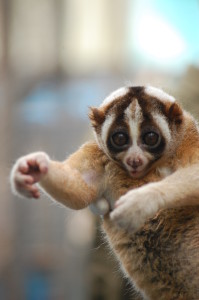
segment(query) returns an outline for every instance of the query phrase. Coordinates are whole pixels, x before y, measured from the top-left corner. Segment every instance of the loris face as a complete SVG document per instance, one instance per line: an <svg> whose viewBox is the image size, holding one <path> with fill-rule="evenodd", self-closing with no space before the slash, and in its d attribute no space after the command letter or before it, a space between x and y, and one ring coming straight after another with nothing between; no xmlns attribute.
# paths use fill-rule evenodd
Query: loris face
<svg viewBox="0 0 199 300"><path fill-rule="evenodd" d="M101 149L113 160L125 169L133 178L139 178L145 175L162 157L167 155L172 151L174 140L181 126L183 119L183 114L181 108L176 104L175 99L162 91L158 89L150 87L130 87L120 89L110 95L102 104L99 108L91 108L90 118L94 129L97 141Z"/></svg>

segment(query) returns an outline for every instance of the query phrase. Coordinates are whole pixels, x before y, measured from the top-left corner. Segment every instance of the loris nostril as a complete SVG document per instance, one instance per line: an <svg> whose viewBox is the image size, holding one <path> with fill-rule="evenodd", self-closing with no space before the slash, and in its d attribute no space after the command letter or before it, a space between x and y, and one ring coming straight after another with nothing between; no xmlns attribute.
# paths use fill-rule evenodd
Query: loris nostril
<svg viewBox="0 0 199 300"><path fill-rule="evenodd" d="M128 158L127 160L127 164L133 168L135 169L142 165L143 163L143 161L139 158L134 159Z"/></svg>

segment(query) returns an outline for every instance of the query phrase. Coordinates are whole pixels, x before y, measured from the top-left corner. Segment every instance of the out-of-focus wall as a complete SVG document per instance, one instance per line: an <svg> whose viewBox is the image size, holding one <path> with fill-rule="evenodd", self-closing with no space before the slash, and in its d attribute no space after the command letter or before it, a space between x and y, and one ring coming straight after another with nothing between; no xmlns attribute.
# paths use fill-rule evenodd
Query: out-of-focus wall
<svg viewBox="0 0 199 300"><path fill-rule="evenodd" d="M128 7L128 1L113 0L109 1L104 0L100 1L93 1L85 0L81 1L76 0L72 1L65 1L63 8L63 28L62 45L60 53L61 61L64 71L72 73L85 72L93 73L100 72L109 72L111 69L114 73L124 68L126 37L126 29L125 25Z"/></svg>
<svg viewBox="0 0 199 300"><path fill-rule="evenodd" d="M128 6L128 1L112 0L108 2L104 0L91 2L87 0L80 1L56 0L44 0L40 1L26 0L18 0L14 1L8 0L5 6L8 9L9 21L6 21L8 34L7 48L10 71L19 76L25 77L53 73L58 70L68 74L76 74L96 72L106 72L111 70L116 71L123 68L126 32L125 31L125 25Z"/></svg>
<svg viewBox="0 0 199 300"><path fill-rule="evenodd" d="M8 52L10 71L14 73L17 76L37 76L40 74L47 74L52 73L56 70L57 64L57 58L59 46L59 34L58 21L59 15L56 13L59 9L59 1L49 0L36 1L32 0L16 0L10 1L9 20L9 31Z"/></svg>

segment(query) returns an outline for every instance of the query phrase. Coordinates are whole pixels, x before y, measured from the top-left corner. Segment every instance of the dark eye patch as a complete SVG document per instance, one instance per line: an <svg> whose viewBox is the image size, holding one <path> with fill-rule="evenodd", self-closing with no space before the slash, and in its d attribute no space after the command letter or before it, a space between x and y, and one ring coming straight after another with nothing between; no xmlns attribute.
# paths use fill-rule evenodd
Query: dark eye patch
<svg viewBox="0 0 199 300"><path fill-rule="evenodd" d="M117 127L116 122L109 132L107 143L107 145L109 149L112 153L117 153L121 152L125 150L129 147L130 143L130 137L127 128L122 126Z"/></svg>
<svg viewBox="0 0 199 300"><path fill-rule="evenodd" d="M141 127L141 141L142 145L145 150L146 151L152 154L153 154L155 160L156 160L161 157L165 149L166 143L165 139L162 135L156 125L151 122L143 122L142 126Z"/></svg>
<svg viewBox="0 0 199 300"><path fill-rule="evenodd" d="M119 132L114 133L111 137L111 141L113 145L113 146L118 147L123 147L128 144L129 138L129 137L126 132L119 131Z"/></svg>
<svg viewBox="0 0 199 300"><path fill-rule="evenodd" d="M144 144L148 146L149 147L157 147L160 141L160 135L157 133L153 131L148 131L150 132L146 132L143 136L143 140Z"/></svg>

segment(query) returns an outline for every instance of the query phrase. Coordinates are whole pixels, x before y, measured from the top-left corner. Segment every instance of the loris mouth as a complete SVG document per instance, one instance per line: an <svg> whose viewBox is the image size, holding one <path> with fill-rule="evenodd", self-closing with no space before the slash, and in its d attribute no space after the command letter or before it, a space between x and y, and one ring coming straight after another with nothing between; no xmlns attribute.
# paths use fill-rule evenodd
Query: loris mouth
<svg viewBox="0 0 199 300"><path fill-rule="evenodd" d="M134 178L141 178L142 177L146 174L146 170L133 170L129 171L131 177Z"/></svg>

